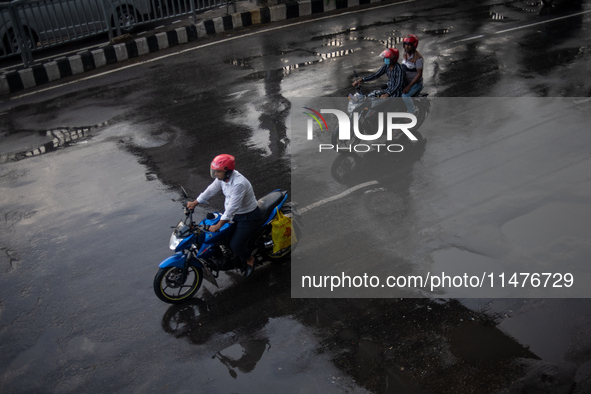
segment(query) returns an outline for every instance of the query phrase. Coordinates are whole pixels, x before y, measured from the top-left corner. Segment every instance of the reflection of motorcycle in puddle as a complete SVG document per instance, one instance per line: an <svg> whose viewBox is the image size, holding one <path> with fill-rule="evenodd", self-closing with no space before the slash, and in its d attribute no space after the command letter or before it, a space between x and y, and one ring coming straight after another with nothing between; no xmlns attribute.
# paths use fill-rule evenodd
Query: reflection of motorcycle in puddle
<svg viewBox="0 0 591 394"><path fill-rule="evenodd" d="M582 0L542 0L541 5L542 6L539 12L540 15L546 15L553 14L558 12L571 11L576 11L582 9Z"/></svg>
<svg viewBox="0 0 591 394"><path fill-rule="evenodd" d="M200 345L206 343L214 336L219 334L240 332L253 333L260 331L268 322L269 314L254 312L251 303L251 298L244 295L251 294L256 294L261 301L257 303L259 308L276 311L277 315L271 317L281 316L290 312L282 311L285 305L284 298L289 296L289 282L291 275L291 265L278 263L267 274L255 277L239 286L226 287L222 290L212 295L206 288L199 298L192 298L181 304L176 304L169 307L164 314L161 321L161 327L167 333L177 338L186 338L191 344Z"/></svg>
<svg viewBox="0 0 591 394"><path fill-rule="evenodd" d="M384 151L372 151L365 153L342 153L336 156L331 168L331 174L336 181L343 184L351 186L361 183L377 179L381 184L385 184L395 182L409 176L410 172L410 167L416 162L420 160L425 150L427 139L421 138L418 142L412 143L407 140L401 143L404 147L403 151L395 153Z"/></svg>
<svg viewBox="0 0 591 394"><path fill-rule="evenodd" d="M198 326L197 320L208 312L208 308L206 302L197 298L189 299L186 303L179 305L174 305L169 308L164 315L161 324L164 331L178 338L188 334L192 327Z"/></svg>
<svg viewBox="0 0 591 394"><path fill-rule="evenodd" d="M161 323L163 330L177 338L187 337L194 344L204 344L216 333L233 331L238 328L245 329L236 321L240 321L241 317L239 313L236 319L222 317L213 310L208 302L201 299L193 298L182 304L171 306L164 315ZM270 348L269 341L264 337L263 339L251 339L236 343L216 353L211 359L217 359L227 367L231 376L236 379L239 371L244 374L252 372L266 350ZM267 323L266 316L259 319L252 319L248 322L252 324L246 331L252 332L257 331Z"/></svg>
<svg viewBox="0 0 591 394"><path fill-rule="evenodd" d="M269 346L268 341L264 340L250 340L245 342L236 344L217 353L211 358L216 358L226 366L231 376L236 379L238 375L235 369L244 374L252 372Z"/></svg>

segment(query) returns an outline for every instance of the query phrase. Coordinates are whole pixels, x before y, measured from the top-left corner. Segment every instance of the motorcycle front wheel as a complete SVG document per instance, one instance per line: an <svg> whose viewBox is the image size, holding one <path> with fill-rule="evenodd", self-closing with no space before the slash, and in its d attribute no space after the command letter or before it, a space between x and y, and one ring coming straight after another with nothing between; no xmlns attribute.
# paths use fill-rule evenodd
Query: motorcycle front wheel
<svg viewBox="0 0 591 394"><path fill-rule="evenodd" d="M354 153L348 153L337 156L337 157L333 163L331 169L331 174L336 181L340 183L345 184L350 181L356 179L355 175L360 173L362 162L361 157Z"/></svg>
<svg viewBox="0 0 591 394"><path fill-rule="evenodd" d="M346 153L344 152L350 153L351 148L350 147L351 145L355 145L361 141L355 136L353 136L348 140L339 140L339 126L337 125L331 136L331 141L333 148L339 153Z"/></svg>
<svg viewBox="0 0 591 394"><path fill-rule="evenodd" d="M191 298L199 289L202 283L203 277L201 268L190 266L184 283L180 283L182 272L181 268L174 267L160 268L154 279L153 287L156 295L159 299L167 303L174 304L179 304Z"/></svg>

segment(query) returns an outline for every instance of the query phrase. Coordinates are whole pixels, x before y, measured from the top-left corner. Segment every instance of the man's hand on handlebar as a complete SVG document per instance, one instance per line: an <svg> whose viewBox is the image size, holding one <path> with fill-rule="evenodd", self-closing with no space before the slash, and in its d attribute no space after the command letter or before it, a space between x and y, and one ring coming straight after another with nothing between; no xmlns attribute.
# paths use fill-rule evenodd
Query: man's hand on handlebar
<svg viewBox="0 0 591 394"><path fill-rule="evenodd" d="M361 79L359 79L353 82L353 86L357 86L360 85L363 80Z"/></svg>
<svg viewBox="0 0 591 394"><path fill-rule="evenodd" d="M226 220L220 220L217 224L211 225L208 230L208 231L212 232L216 232L224 225L230 221Z"/></svg>
<svg viewBox="0 0 591 394"><path fill-rule="evenodd" d="M193 201L191 201L186 204L186 207L189 209L194 209L199 203L195 200Z"/></svg>

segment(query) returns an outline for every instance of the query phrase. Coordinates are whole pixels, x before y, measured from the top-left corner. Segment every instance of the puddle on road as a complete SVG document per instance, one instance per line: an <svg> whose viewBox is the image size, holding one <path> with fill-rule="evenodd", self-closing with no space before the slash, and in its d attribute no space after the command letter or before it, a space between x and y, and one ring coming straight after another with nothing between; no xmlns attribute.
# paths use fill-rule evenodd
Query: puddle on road
<svg viewBox="0 0 591 394"><path fill-rule="evenodd" d="M281 67L268 70L257 71L242 77L245 79L266 79L286 76L299 69L307 66L316 64L330 59L344 57L362 49L360 48L353 48L349 49L345 49L324 53L314 52L310 55L314 57L314 60L292 63ZM232 59L228 63L241 67L256 69L258 68L249 61L249 59ZM258 59L258 57L254 57L253 59ZM285 62L289 62L289 60L284 60Z"/></svg>
<svg viewBox="0 0 591 394"><path fill-rule="evenodd" d="M520 358L538 359L540 358L512 338L508 336L494 326L489 327L477 324L473 322L463 322L453 329L449 335L451 352L456 356L461 358L469 363L476 364L490 363L502 360Z"/></svg>
<svg viewBox="0 0 591 394"><path fill-rule="evenodd" d="M429 35L437 35L446 34L450 32L451 30L451 28L440 28L442 29L428 30L423 30L423 33Z"/></svg>
<svg viewBox="0 0 591 394"><path fill-rule="evenodd" d="M434 272L465 272L469 275L480 275L484 272L490 272L504 268L498 260L482 255L471 252L454 247L448 249L438 250L432 253L433 264L431 268Z"/></svg>
<svg viewBox="0 0 591 394"><path fill-rule="evenodd" d="M533 2L522 1L524 2L504 3L503 6L505 7L516 10L522 12L535 13L539 13L542 8L542 6L541 2L537 2L531 3Z"/></svg>
<svg viewBox="0 0 591 394"><path fill-rule="evenodd" d="M500 14L496 13L491 11L489 14L489 18L493 20L504 20L509 18Z"/></svg>
<svg viewBox="0 0 591 394"><path fill-rule="evenodd" d="M429 269L434 275L442 276L444 274L450 277L467 275L468 278L475 276L480 279L488 273L497 272L503 272L505 268L502 261L490 257L454 247L435 251L429 256L433 263ZM473 288L453 285L453 287L447 286L444 291L447 297L463 298L501 297L506 296L506 292L501 287L493 288Z"/></svg>
<svg viewBox="0 0 591 394"><path fill-rule="evenodd" d="M69 147L92 137L91 131L105 125L105 124L84 127L70 128L61 128L52 130L32 132L37 136L20 133L10 136L2 141L2 148L0 151L0 163L12 161L17 161L51 152L63 148Z"/></svg>
<svg viewBox="0 0 591 394"><path fill-rule="evenodd" d="M270 345L267 340L248 340L248 341L237 343L216 353L212 359L214 358L220 361L228 370L231 377L235 379L238 377L238 373L247 374L253 371L258 363L261 359L266 351L270 350Z"/></svg>
<svg viewBox="0 0 591 394"><path fill-rule="evenodd" d="M202 391L210 392L244 392L245 384L262 387L271 392L284 392L286 387L298 387L299 392L344 392L367 393L365 389L358 386L351 377L339 370L332 363L328 354L318 354L317 350L320 345L311 330L290 317L282 317L270 318L260 329L241 334L240 323L234 327L235 331L209 338L196 333L206 326L207 313L205 304L196 299L191 301L195 308L187 304L179 308L171 308L168 322L166 314L163 323L164 330L178 337L187 336L193 343L211 347L211 355L199 362L199 369L210 381L203 383ZM179 314L173 311L184 311Z"/></svg>
<svg viewBox="0 0 591 394"><path fill-rule="evenodd" d="M502 226L502 232L511 242L524 247L537 247L547 245L560 238L566 236L578 238L591 239L591 205L583 204L551 203L543 206L529 213L511 220Z"/></svg>
<svg viewBox="0 0 591 394"><path fill-rule="evenodd" d="M353 28L344 33L332 34L328 36L315 37L310 41L325 40L316 50L296 49L289 51L282 51L273 57L259 55L246 58L234 59L227 60L226 63L239 67L259 70L242 78L253 79L258 79L280 77L288 74L303 67L319 63L329 59L343 57L364 49L359 46L362 41L374 42L387 47L393 47L402 42L403 37L394 35L384 39L380 39L368 36L347 37L343 39L343 35L359 30L361 28ZM284 55L297 56L301 58L297 60L290 60ZM279 68L273 68L273 64L280 64L282 63L289 63ZM441 29L443 35L443 31L447 32L449 29ZM329 51L336 47L341 49ZM314 60L307 60L311 56ZM260 70L262 68L267 70Z"/></svg>
<svg viewBox="0 0 591 394"><path fill-rule="evenodd" d="M384 22L377 22L372 24L354 27L334 33L312 37L311 41L329 40L335 37L345 35L349 35L352 33L360 32L372 28L384 26L391 25L412 19L414 17L407 16L405 17L395 17L392 21Z"/></svg>

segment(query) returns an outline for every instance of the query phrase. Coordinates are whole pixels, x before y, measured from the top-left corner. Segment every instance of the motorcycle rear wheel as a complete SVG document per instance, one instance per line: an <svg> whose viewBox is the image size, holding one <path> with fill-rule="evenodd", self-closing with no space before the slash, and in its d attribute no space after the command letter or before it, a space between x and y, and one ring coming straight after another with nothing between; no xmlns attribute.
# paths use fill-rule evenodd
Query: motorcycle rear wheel
<svg viewBox="0 0 591 394"><path fill-rule="evenodd" d="M418 113L416 115L417 119L417 123L411 130L411 131L415 131L419 129L428 116L430 112L430 107L429 102L424 101L422 101L427 99L421 99L421 98L417 100L416 108L418 109Z"/></svg>
<svg viewBox="0 0 591 394"><path fill-rule="evenodd" d="M291 254L291 246L275 253L274 253L266 251L262 252L263 257L269 261L273 261L277 262L282 261L288 258Z"/></svg>
<svg viewBox="0 0 591 394"><path fill-rule="evenodd" d="M274 262L279 262L285 260L290 257L292 251L292 245L288 246L290 247L277 251L279 252L273 253L271 248L271 250L265 250L261 252L262 256L269 261ZM295 221L292 221L293 227L297 241L301 239L301 231ZM270 238L270 232L268 235Z"/></svg>
<svg viewBox="0 0 591 394"><path fill-rule="evenodd" d="M201 268L190 266L184 283L179 283L179 279L182 273L182 269L177 267L160 268L154 279L153 287L156 295L159 299L167 303L174 304L178 304L186 301L192 298L202 285L203 277Z"/></svg>

